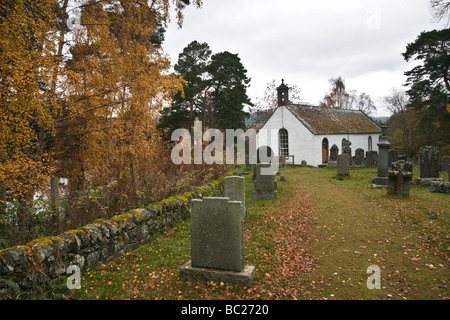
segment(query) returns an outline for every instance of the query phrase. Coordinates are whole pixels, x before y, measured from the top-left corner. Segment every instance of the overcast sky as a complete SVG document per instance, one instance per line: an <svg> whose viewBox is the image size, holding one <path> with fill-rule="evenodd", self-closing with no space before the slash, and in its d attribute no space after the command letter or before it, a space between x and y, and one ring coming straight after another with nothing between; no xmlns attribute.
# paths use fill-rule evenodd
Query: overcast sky
<svg viewBox="0 0 450 320"><path fill-rule="evenodd" d="M174 20L166 30L164 48L171 58L172 64L177 63L178 55L193 40L208 43L213 53L227 51L238 54L251 79L248 95L253 101L262 96L268 83L275 79L277 84L284 78L286 84L299 86L302 91L303 102L317 105L330 88L328 80L340 76L345 80L347 90L369 93L378 108L377 115L388 115L379 102L380 98L389 94L392 87L401 88L405 81L404 71L411 69L417 62L406 63L401 55L408 43L413 42L422 31L442 28L443 24L434 23L428 8L429 0L228 0L204 0L203 8L197 9L192 5L184 11L185 17L183 28L178 29Z"/></svg>

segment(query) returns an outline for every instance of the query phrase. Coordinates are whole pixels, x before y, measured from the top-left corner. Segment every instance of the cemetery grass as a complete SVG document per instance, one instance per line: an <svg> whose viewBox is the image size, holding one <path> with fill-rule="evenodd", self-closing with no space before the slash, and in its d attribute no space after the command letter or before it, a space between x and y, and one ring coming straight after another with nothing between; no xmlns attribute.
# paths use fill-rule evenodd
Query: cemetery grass
<svg viewBox="0 0 450 320"><path fill-rule="evenodd" d="M209 282L183 282L179 280L178 267L190 259L190 220L179 221L174 228L156 236L154 240L134 251L112 261L83 272L81 280L82 289L68 291L63 283L38 298L63 299L237 299L245 300L266 299L448 299L450 295L448 284L449 278L449 195L431 194L426 187L412 186L410 197L401 199L387 196L385 189L373 189L370 182L376 175L376 169L364 168L351 170L351 176L338 179L335 169L289 167L280 169L287 181L278 181L278 200L252 200L253 184L250 175L245 176L246 182L245 254L246 264L256 266L256 276L251 286ZM367 286L368 277L367 268L373 264L380 268L381 288L369 290Z"/></svg>

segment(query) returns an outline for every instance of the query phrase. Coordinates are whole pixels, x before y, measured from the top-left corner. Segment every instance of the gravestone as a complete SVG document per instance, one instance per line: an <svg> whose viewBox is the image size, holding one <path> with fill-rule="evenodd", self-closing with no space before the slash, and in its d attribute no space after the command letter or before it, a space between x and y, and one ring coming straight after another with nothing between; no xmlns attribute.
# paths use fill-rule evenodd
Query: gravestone
<svg viewBox="0 0 450 320"><path fill-rule="evenodd" d="M244 218L246 214L245 199L245 181L244 177L238 176L229 176L224 178L224 191L225 197L229 198L232 201L241 201L243 204L243 216Z"/></svg>
<svg viewBox="0 0 450 320"><path fill-rule="evenodd" d="M419 162L420 166L420 178L439 178L438 165L438 159L439 151L436 147L430 146L427 146L420 148L420 158Z"/></svg>
<svg viewBox="0 0 450 320"><path fill-rule="evenodd" d="M361 148L359 148L355 150L354 163L354 165L360 167L364 166L364 150Z"/></svg>
<svg viewBox="0 0 450 320"><path fill-rule="evenodd" d="M206 197L201 200L197 199L192 200L191 205L191 260L180 267L179 271L180 279L184 281L212 281L238 283L249 285L254 278L255 270L254 266L245 266L244 260L243 219L242 217L243 203L239 201L231 201L225 197Z"/></svg>
<svg viewBox="0 0 450 320"><path fill-rule="evenodd" d="M333 144L331 148L330 149L330 161L337 161L337 158L339 153L339 149L336 144Z"/></svg>
<svg viewBox="0 0 450 320"><path fill-rule="evenodd" d="M440 193L449 194L450 186L450 182L438 181L431 181L430 184L430 192L436 193Z"/></svg>
<svg viewBox="0 0 450 320"><path fill-rule="evenodd" d="M342 142L342 154L347 154L349 157L350 165L351 163L352 158L351 153L352 155L351 146L351 142L349 140L345 139L343 139Z"/></svg>
<svg viewBox="0 0 450 320"><path fill-rule="evenodd" d="M246 154L245 157L245 170L252 170L252 166L254 166L250 163L250 159L248 154Z"/></svg>
<svg viewBox="0 0 450 320"><path fill-rule="evenodd" d="M450 155L444 155L442 158L442 170L443 172L447 172L450 166Z"/></svg>
<svg viewBox="0 0 450 320"><path fill-rule="evenodd" d="M399 160L398 157L398 153L396 149L390 149L388 152L388 167L391 167L391 164Z"/></svg>
<svg viewBox="0 0 450 320"><path fill-rule="evenodd" d="M256 176L255 183L255 191L252 195L253 199L272 199L277 198L277 192L275 191L276 187L276 182L274 176L274 174L270 174L270 172L267 172L272 165L265 163L261 163L256 165L256 169L255 176Z"/></svg>
<svg viewBox="0 0 450 320"><path fill-rule="evenodd" d="M374 186L387 186L388 167L388 152L390 145L389 141L387 139L387 126L382 126L382 133L380 137L379 141L377 145L379 150L377 164L377 176L374 181Z"/></svg>
<svg viewBox="0 0 450 320"><path fill-rule="evenodd" d="M366 166L369 167L377 167L377 163L378 155L377 151L373 151L367 151L366 154Z"/></svg>
<svg viewBox="0 0 450 320"><path fill-rule="evenodd" d="M402 197L410 194L410 183L412 176L412 164L404 160L399 160L392 163L390 169L388 173L387 190L387 194L392 195L396 195Z"/></svg>
<svg viewBox="0 0 450 320"><path fill-rule="evenodd" d="M284 156L279 156L278 159L278 163L280 168L284 168L286 165L286 157Z"/></svg>
<svg viewBox="0 0 450 320"><path fill-rule="evenodd" d="M337 175L349 175L350 173L350 157L347 155L349 154L342 154L338 156L337 161Z"/></svg>
<svg viewBox="0 0 450 320"><path fill-rule="evenodd" d="M334 145L330 148L330 152L329 161L327 162L327 166L330 167L336 167L337 165L337 159L339 152L339 148L336 146L338 145L332 144Z"/></svg>

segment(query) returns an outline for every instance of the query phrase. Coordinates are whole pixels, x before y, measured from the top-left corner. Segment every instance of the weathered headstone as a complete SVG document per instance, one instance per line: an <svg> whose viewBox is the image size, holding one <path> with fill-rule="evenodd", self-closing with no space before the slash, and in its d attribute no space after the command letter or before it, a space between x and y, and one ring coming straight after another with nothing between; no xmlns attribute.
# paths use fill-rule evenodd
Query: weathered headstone
<svg viewBox="0 0 450 320"><path fill-rule="evenodd" d="M195 199L191 201L191 260L179 268L179 272L181 280L186 281L211 281L239 283L249 285L253 279L255 271L254 266L245 266L244 257L243 223L242 212L243 203L239 201L230 201L229 198L210 197L206 197L201 200Z"/></svg>
<svg viewBox="0 0 450 320"><path fill-rule="evenodd" d="M366 151L366 166L369 167L377 167L377 163L378 155L377 151L373 151L373 150L371 151Z"/></svg>
<svg viewBox="0 0 450 320"><path fill-rule="evenodd" d="M338 156L337 161L337 175L349 175L350 173L350 160L348 154L342 154Z"/></svg>
<svg viewBox="0 0 450 320"><path fill-rule="evenodd" d="M351 146L351 142L349 140L345 139L343 139L342 142L342 154L347 154L349 157L350 164L352 164L352 150L350 146Z"/></svg>
<svg viewBox="0 0 450 320"><path fill-rule="evenodd" d="M447 172L450 166L450 155L444 155L442 158L442 170L443 172Z"/></svg>
<svg viewBox="0 0 450 320"><path fill-rule="evenodd" d="M425 146L420 149L420 158L419 162L420 166L420 178L439 178L438 165L438 159L439 151L436 147L430 146Z"/></svg>
<svg viewBox="0 0 450 320"><path fill-rule="evenodd" d="M337 158L339 153L339 149L336 144L333 144L331 148L330 149L330 161L337 161Z"/></svg>
<svg viewBox="0 0 450 320"><path fill-rule="evenodd" d="M240 176L229 176L224 178L224 191L225 197L229 198L232 201L241 201L243 204L243 216L244 218L246 213L245 200L245 181L244 177Z"/></svg>
<svg viewBox="0 0 450 320"><path fill-rule="evenodd" d="M253 195L253 199L272 199L277 198L278 194L275 190L276 188L276 182L273 174L268 174L267 170L272 166L266 163L260 163L256 165L255 193L254 191Z"/></svg>
<svg viewBox="0 0 450 320"><path fill-rule="evenodd" d="M387 126L382 126L382 133L379 140L378 145L379 152L378 156L377 165L378 167L377 172L377 176L374 181L375 186L387 186L388 166L388 152L390 145L389 141L387 139Z"/></svg>
<svg viewBox="0 0 450 320"><path fill-rule="evenodd" d="M254 166L250 163L250 159L248 154L246 154L245 157L245 170L252 170L252 166Z"/></svg>
<svg viewBox="0 0 450 320"><path fill-rule="evenodd" d="M279 156L278 159L278 163L280 168L284 168L286 165L286 157L284 156Z"/></svg>
<svg viewBox="0 0 450 320"><path fill-rule="evenodd" d="M410 181L412 177L412 163L402 160L397 161L392 163L388 175L387 190L387 194L392 195L396 195L402 197L410 194Z"/></svg>
<svg viewBox="0 0 450 320"><path fill-rule="evenodd" d="M389 149L388 154L388 168L389 166L390 168L392 163L397 161L398 159L398 153L396 149Z"/></svg>
<svg viewBox="0 0 450 320"><path fill-rule="evenodd" d="M450 186L450 182L438 181L431 181L430 184L430 192L436 193L440 193L449 194Z"/></svg>
<svg viewBox="0 0 450 320"><path fill-rule="evenodd" d="M359 167L364 166L364 150L361 148L359 148L355 150L354 162L353 163L354 165Z"/></svg>

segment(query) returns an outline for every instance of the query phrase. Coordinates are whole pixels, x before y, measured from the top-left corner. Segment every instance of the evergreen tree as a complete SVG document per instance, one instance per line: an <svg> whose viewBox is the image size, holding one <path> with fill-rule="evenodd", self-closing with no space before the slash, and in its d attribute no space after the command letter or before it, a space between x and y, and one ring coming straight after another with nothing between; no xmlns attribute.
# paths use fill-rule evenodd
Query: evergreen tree
<svg viewBox="0 0 450 320"><path fill-rule="evenodd" d="M212 56L210 65L208 66L208 70L211 77L212 96L215 109L215 119L218 128L223 130L228 129L236 129L240 128L245 129L245 117L247 114L243 109L245 104L252 105L246 91L250 80L247 76L247 71L244 67L238 55L226 51Z"/></svg>
<svg viewBox="0 0 450 320"><path fill-rule="evenodd" d="M203 128L234 129L245 128L245 117L247 113L243 110L245 104L251 104L246 92L250 80L247 76L247 72L237 54L233 54L227 51L213 55L207 43L200 43L193 40L180 54L177 63L174 68L177 73L182 76L185 82L183 86L184 94L180 93L176 95L170 108L163 109L159 123L159 129L163 131L165 136L169 139L172 131L179 127L189 128L196 117L203 122Z"/></svg>
<svg viewBox="0 0 450 320"><path fill-rule="evenodd" d="M407 62L411 59L422 60L423 63L406 72L407 80L407 84L410 88L407 92L410 98L411 105L422 117L419 128L428 138L428 143L438 145L446 145L450 139L450 29L439 30L435 30L427 32L422 32L418 37L415 42L408 44L406 50L403 55Z"/></svg>

